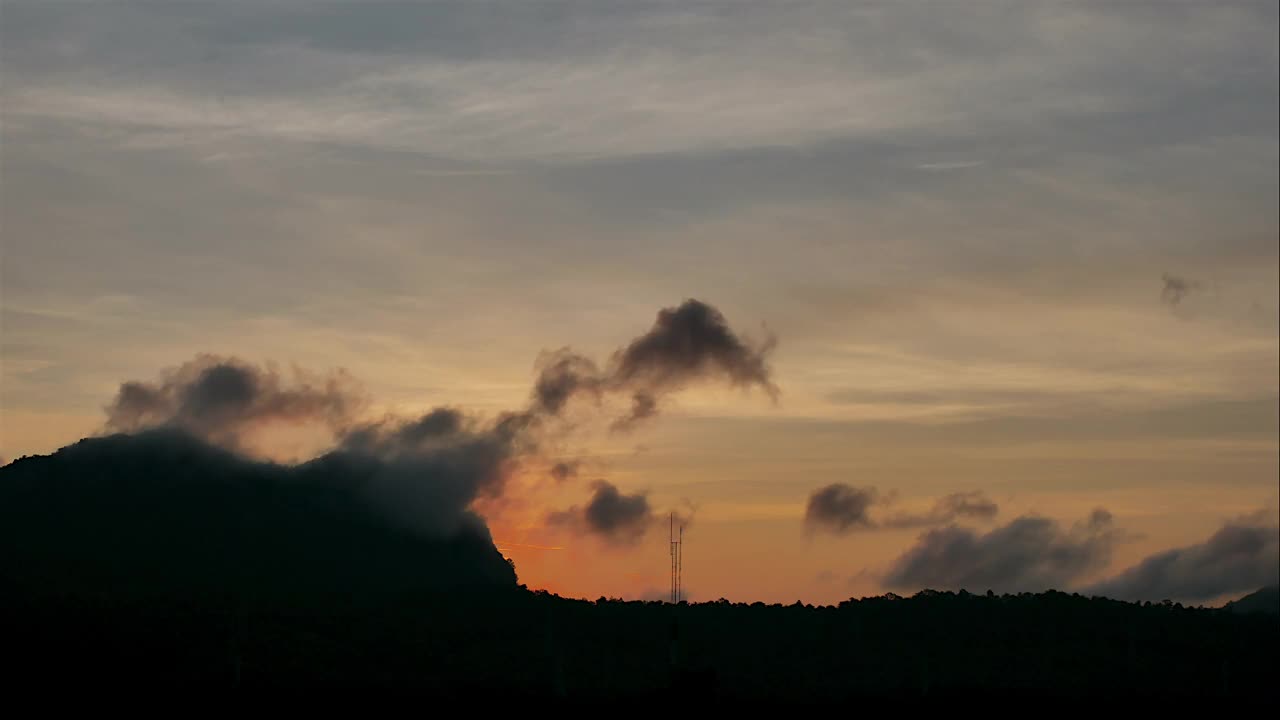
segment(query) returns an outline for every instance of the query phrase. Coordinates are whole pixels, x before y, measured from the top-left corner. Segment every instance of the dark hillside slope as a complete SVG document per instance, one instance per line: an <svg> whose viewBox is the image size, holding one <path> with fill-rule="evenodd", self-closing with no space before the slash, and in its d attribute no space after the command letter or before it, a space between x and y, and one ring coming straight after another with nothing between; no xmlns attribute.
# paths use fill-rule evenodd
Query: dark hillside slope
<svg viewBox="0 0 1280 720"><path fill-rule="evenodd" d="M1280 615L1280 586L1270 586L1262 588L1239 599L1226 604L1223 608L1233 612L1245 614L1254 613L1262 613L1274 615Z"/></svg>

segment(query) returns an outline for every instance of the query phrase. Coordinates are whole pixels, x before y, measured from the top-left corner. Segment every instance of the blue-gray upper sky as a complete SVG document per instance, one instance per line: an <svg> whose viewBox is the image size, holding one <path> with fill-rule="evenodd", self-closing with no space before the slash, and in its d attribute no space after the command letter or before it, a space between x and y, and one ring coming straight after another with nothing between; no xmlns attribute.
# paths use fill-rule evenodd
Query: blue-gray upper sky
<svg viewBox="0 0 1280 720"><path fill-rule="evenodd" d="M209 351L314 368L347 367L385 410L453 403L492 412L524 399L538 350L570 344L599 357L651 323L654 310L693 296L712 302L748 332L777 334L778 405L738 394L687 394L650 435L592 445L624 486L703 502L704 529L771 540L793 531L808 491L827 482L853 482L927 496L972 489L1011 493L1004 506L1075 519L1103 501L1157 546L1198 541L1223 520L1276 501L1278 92L1277 3L1240 0L999 0L445 2L5 0L0 13L0 217L4 257L0 455L50 450L96 430L115 386ZM794 572L854 574L837 561L857 539L810 552ZM872 566L900 553L909 538L862 550ZM752 438L753 455L718 435Z"/></svg>

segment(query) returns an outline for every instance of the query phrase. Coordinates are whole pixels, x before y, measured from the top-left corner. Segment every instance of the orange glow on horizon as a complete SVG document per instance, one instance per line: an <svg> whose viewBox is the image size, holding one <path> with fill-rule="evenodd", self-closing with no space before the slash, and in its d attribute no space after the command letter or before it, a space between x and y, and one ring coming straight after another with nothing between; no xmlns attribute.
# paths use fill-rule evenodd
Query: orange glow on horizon
<svg viewBox="0 0 1280 720"><path fill-rule="evenodd" d="M547 546L534 544L510 542L499 541L495 540L495 545L499 550L503 550L510 548L528 549L554 551L564 550L566 547L558 546Z"/></svg>

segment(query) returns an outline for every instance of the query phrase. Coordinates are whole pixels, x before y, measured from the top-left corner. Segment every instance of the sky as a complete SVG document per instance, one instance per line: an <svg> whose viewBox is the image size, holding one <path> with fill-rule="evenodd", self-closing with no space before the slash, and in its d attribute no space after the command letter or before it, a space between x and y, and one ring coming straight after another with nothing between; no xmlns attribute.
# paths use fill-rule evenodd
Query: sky
<svg viewBox="0 0 1280 720"><path fill-rule="evenodd" d="M575 397L554 434L512 466L505 493L474 504L527 585L578 597L664 597L668 587L667 513L685 519L684 583L691 599L817 603L936 585L1161 593L1207 602L1238 594L1276 564L1280 395L1277 10L1274 2L1032 0L499 2L6 0L0 13L0 457L42 454L109 430L122 382L181 382L183 365L212 352L285 384L335 377L360 388L359 420L419 416L441 406L486 419L529 406L533 384L562 347L598 363L600 397ZM619 374L618 357L662 329L660 309L710 308L710 328L738 344L684 375ZM236 451L291 463L322 452L336 430L306 413L258 423ZM653 416L619 424L630 392L654 394ZM1232 580L1205 576L1238 560L1244 569Z"/></svg>

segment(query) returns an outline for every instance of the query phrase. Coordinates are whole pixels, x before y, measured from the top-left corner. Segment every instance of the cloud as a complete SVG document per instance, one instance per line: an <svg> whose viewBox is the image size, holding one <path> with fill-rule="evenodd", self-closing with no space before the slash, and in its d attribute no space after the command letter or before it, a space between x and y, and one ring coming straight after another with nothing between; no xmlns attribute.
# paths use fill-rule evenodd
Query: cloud
<svg viewBox="0 0 1280 720"><path fill-rule="evenodd" d="M440 407L413 418L388 417L374 422L358 422L353 415L365 404L354 380L342 372L320 379L295 368L290 382L268 367L258 367L234 358L203 355L163 374L157 383L125 382L108 408L107 430L134 433L155 428L179 429L214 445L240 452L253 443L253 432L271 423L321 423L334 433L338 442L331 452L313 462L331 463L365 475L367 500L401 526L436 535L452 533L466 520L470 504L481 496L493 497L502 494L513 460L536 451L536 417L526 413L505 413L488 422L469 417L458 408Z"/></svg>
<svg viewBox="0 0 1280 720"><path fill-rule="evenodd" d="M1085 520L1066 530L1050 519L1036 516L1024 516L984 534L953 526L929 531L919 537L917 543L895 561L883 579L884 586L895 589L966 589L972 591L1020 592L1067 588L1079 580L1105 567L1109 561L1114 543L1124 536L1113 527L1111 514L1098 508Z"/></svg>
<svg viewBox="0 0 1280 720"><path fill-rule="evenodd" d="M913 528L933 526L949 523L959 518L969 518L987 521L994 519L999 510L998 505L979 491L950 494L938 500L929 512L922 514L915 514L907 512L894 514L883 521L884 527L897 528Z"/></svg>
<svg viewBox="0 0 1280 720"><path fill-rule="evenodd" d="M951 526L922 534L915 545L896 560L883 579L886 587L897 589L960 589L1011 592L1079 588L1079 582L1108 564L1114 544L1132 536L1113 526L1111 515L1099 508L1085 521L1065 530L1052 520L1027 515L985 534ZM1111 577L1080 588L1080 592L1132 601L1169 599L1193 602L1256 589L1280 581L1280 530L1273 515L1259 514L1230 521L1202 543L1160 552Z"/></svg>
<svg viewBox="0 0 1280 720"><path fill-rule="evenodd" d="M979 491L954 493L938 499L931 509L922 513L901 511L883 518L873 517L874 506L895 504L898 499L895 493L881 495L875 487L855 488L843 483L837 483L815 490L810 496L806 507L805 524L810 531L821 530L842 534L858 530L916 528L943 525L962 518L989 521L998 514L998 505Z"/></svg>
<svg viewBox="0 0 1280 720"><path fill-rule="evenodd" d="M573 461L560 461L553 464L548 473L558 482L564 482L570 479L577 477L581 465L580 461L575 460Z"/></svg>
<svg viewBox="0 0 1280 720"><path fill-rule="evenodd" d="M23 117L109 123L193 142L230 136L330 142L484 161L571 159L706 152L725 148L796 147L836 138L865 140L953 137L959 132L999 134L1071 126L1070 120L1146 111L1163 127L1192 120L1157 116L1171 102L1217 108L1219 126L1250 116L1266 117L1265 72L1239 72L1271 57L1273 18L1259 3L1200 4L1165 13L1130 3L1051 4L996 3L986 10L805 2L802 9L765 3L738 3L730 14L712 5L592 3L575 10L572 21L534 11L507 10L498 17L469 3L283 3L250 10L238 3L192 8L186 3L30 3L6 2L7 112ZM1174 62L1198 69L1191 79L1159 71Z"/></svg>
<svg viewBox="0 0 1280 720"><path fill-rule="evenodd" d="M627 545L637 543L654 523L655 518L646 493L623 494L612 484L602 480L594 483L592 496L585 507L574 506L567 510L548 514L549 523L596 535L616 544Z"/></svg>
<svg viewBox="0 0 1280 720"><path fill-rule="evenodd" d="M366 488L370 500L398 525L433 534L452 531L466 517L472 503L480 497L494 498L502 495L517 462L537 452L536 423L527 413L505 413L489 421L467 417L453 408L437 408L418 418L405 420L389 419L376 423L356 426L342 436L337 451L315 461L352 465L356 471L366 466L376 468L367 473Z"/></svg>
<svg viewBox="0 0 1280 720"><path fill-rule="evenodd" d="M542 411L552 415L559 414L571 398L577 395L585 394L598 398L603 390L604 380L596 364L589 359L573 352L567 347L555 351L544 353L539 357L537 364L539 371L533 391L535 404Z"/></svg>
<svg viewBox="0 0 1280 720"><path fill-rule="evenodd" d="M873 528L875 524L868 515L869 508L876 502L878 493L875 488L855 488L848 485L837 483L818 489L811 494L806 506L805 523L810 530L824 530L837 533L846 533L859 528Z"/></svg>
<svg viewBox="0 0 1280 720"><path fill-rule="evenodd" d="M779 391L771 376L768 357L777 343L771 336L756 345L734 333L719 310L699 300L689 299L678 306L660 310L652 328L615 352L604 370L593 361L566 348L543 354L538 361L539 372L533 392L533 405L543 413L558 415L574 396L586 396L597 401L606 394L622 393L630 395L630 410L611 424L614 430L624 430L656 414L660 398L698 382L723 382L734 387L759 387L775 400Z"/></svg>
<svg viewBox="0 0 1280 720"><path fill-rule="evenodd" d="M407 419L390 417L380 421L355 424L342 431L341 444L348 449L392 453L398 450L420 448L448 441L463 432L467 421L460 410L442 407L434 409L415 419Z"/></svg>
<svg viewBox="0 0 1280 720"><path fill-rule="evenodd" d="M937 171L941 172L948 171L966 169L977 167L984 165L984 161L978 160L968 160L966 161L946 161L926 163L922 163L915 165L916 169L928 171Z"/></svg>
<svg viewBox="0 0 1280 720"><path fill-rule="evenodd" d="M130 381L122 384L111 404L106 407L106 429L115 432L135 432L149 428L176 427L213 443L232 448L240 447L247 433L270 423L318 423L336 430L347 424L364 405L364 399L356 382L342 370L322 377L295 369L287 379L271 367L257 366L232 357L201 355L179 367L163 372L160 380L155 382Z"/></svg>
<svg viewBox="0 0 1280 720"><path fill-rule="evenodd" d="M1086 592L1118 599L1159 601L1169 599L1194 602L1209 600L1229 594L1250 591L1280 582L1280 530L1273 515L1269 517L1259 515L1229 521L1202 543L1156 553L1118 574L1088 588Z"/></svg>
<svg viewBox="0 0 1280 720"><path fill-rule="evenodd" d="M109 436L84 440L46 457L27 459L4 467L0 489L6 544L25 549L14 571L37 581L42 563L58 564L59 582L120 582L166 584L171 573L182 575L179 583L237 583L236 572L279 573L282 583L300 573L302 584L332 589L360 573L392 573L369 579L414 585L514 582L514 573L496 550L483 520L472 510L476 502L503 496L518 465L538 457L547 422L573 394L588 392L592 382L632 386L635 394L669 390L721 372L733 382L758 382L765 365L750 370L750 349L730 334L715 311L690 300L699 318L682 326L689 347L678 347L650 332L640 351L621 353L628 374L600 374L593 365L566 353L554 353L543 367L528 407L491 416L478 416L455 407L438 407L413 417L357 418L364 397L344 372L320 377L295 368L289 376L233 358L205 354L163 374L156 382L125 382L106 409ZM619 544L637 543L654 520L646 493L624 494L604 480L596 483L588 505L556 514L559 521ZM277 423L321 423L334 434L333 446L306 463L282 465L256 461L244 452L262 426ZM550 468L554 477L567 478L578 472L577 462L559 462ZM444 564L440 573L430 565L434 558ZM195 568L212 563L207 577ZM420 564L408 560L420 548Z"/></svg>
<svg viewBox="0 0 1280 720"><path fill-rule="evenodd" d="M257 430L272 423L318 423L332 431L337 442L332 452L316 461L351 465L354 469L369 468L366 487L372 501L399 523L433 533L452 532L475 499L502 495L514 462L537 453L544 420L561 412L571 397L586 394L598 397L605 391L625 390L634 396L628 423L656 413L656 394L673 391L695 381L719 377L738 385L758 384L775 393L763 358L771 344L754 349L732 333L718 311L694 299L661 311L656 326L616 353L608 371L602 372L593 362L566 349L542 354L529 407L487 419L470 416L459 408L441 407L412 418L389 416L371 421L356 418L366 403L354 380L343 371L321 377L295 368L287 378L270 366L257 366L239 359L205 354L163 374L154 382L125 382L106 411L108 431L134 433L156 428L177 429L215 445L243 453ZM622 496L610 487L598 490L585 512L587 528L616 540L633 537L648 509L644 496ZM566 479L577 466L565 464L552 468L553 476Z"/></svg>
<svg viewBox="0 0 1280 720"><path fill-rule="evenodd" d="M406 465L340 449L306 463L288 466L247 459L173 427L83 440L48 456L25 458L0 470L0 540L7 549L1 575L25 589L80 593L191 593L201 597L292 597L304 601L317 594L341 594L348 597L465 586L515 586L515 572L494 547L482 520L456 504L454 523L418 533L386 520L379 479L391 472L423 488L454 483L452 476L473 471L439 462Z"/></svg>
<svg viewBox="0 0 1280 720"><path fill-rule="evenodd" d="M657 400L651 393L643 391L636 391L632 397L631 409L628 414L617 419L611 424L611 429L615 431L625 431L630 429L640 422L657 414Z"/></svg>
<svg viewBox="0 0 1280 720"><path fill-rule="evenodd" d="M463 421L462 413L452 408L437 408L422 416L416 420L402 425L396 433L399 441L412 445L417 445L435 438L446 437L462 431Z"/></svg>
<svg viewBox="0 0 1280 720"><path fill-rule="evenodd" d="M1166 273L1162 275L1163 287L1161 293L1161 302L1176 308L1184 298L1200 287L1198 281Z"/></svg>
<svg viewBox="0 0 1280 720"><path fill-rule="evenodd" d="M732 331L723 315L715 307L691 298L677 307L660 310L653 328L616 353L612 361L611 378L615 384L659 390L677 389L694 380L710 377L724 378L732 385L743 387L757 386L774 396L778 392L770 377L767 356L777 343L772 337L754 348Z"/></svg>

